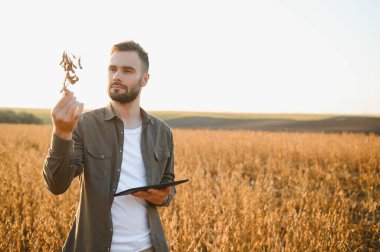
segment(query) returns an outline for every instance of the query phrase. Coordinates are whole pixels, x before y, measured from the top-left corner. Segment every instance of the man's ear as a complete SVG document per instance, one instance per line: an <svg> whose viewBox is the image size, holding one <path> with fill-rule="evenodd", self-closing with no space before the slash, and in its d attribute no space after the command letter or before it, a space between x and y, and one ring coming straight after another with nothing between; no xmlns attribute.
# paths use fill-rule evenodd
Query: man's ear
<svg viewBox="0 0 380 252"><path fill-rule="evenodd" d="M141 86L144 87L146 86L150 76L149 77L149 73L144 73L144 75L142 79Z"/></svg>

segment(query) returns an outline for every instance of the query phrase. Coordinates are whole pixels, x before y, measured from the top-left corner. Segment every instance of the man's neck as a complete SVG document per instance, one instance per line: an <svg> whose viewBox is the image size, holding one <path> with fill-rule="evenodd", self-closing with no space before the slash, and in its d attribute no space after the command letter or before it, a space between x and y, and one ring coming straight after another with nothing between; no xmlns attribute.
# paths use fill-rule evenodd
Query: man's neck
<svg viewBox="0 0 380 252"><path fill-rule="evenodd" d="M140 106L139 101L135 100L135 101L129 103L125 103L125 104L121 103L111 100L111 104L113 108L116 113L124 123L124 128L129 129L134 129L139 127L142 123L142 117L140 111Z"/></svg>

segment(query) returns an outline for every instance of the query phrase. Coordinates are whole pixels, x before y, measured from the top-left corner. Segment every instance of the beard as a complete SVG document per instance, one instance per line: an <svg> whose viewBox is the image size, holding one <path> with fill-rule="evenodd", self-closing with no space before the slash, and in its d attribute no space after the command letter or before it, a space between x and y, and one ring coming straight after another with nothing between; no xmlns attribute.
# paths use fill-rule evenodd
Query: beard
<svg viewBox="0 0 380 252"><path fill-rule="evenodd" d="M129 86L123 85L119 82L114 82L109 85L108 92L110 98L114 101L124 104L129 103L135 100L139 94L141 90L141 79L139 79L136 84L131 89ZM124 89L114 89L112 92L111 89L113 85L119 85L124 87Z"/></svg>

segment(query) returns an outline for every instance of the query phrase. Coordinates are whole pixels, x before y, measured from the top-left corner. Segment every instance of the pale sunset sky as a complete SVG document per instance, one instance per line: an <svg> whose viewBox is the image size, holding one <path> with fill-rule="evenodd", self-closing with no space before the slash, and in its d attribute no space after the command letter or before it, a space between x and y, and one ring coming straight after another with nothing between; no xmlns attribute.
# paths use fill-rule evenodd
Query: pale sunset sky
<svg viewBox="0 0 380 252"><path fill-rule="evenodd" d="M304 113L380 115L380 1L329 0L313 1L248 1L238 0L222 1L201 0L197 1L41 1L15 1L0 2L1 45L0 50L1 78L0 107L52 108L61 96L60 91L65 74L59 64L63 50L81 55L83 70L77 72L80 79L78 83L70 88L87 109L96 108L107 104L107 71L110 49L113 44L129 39L135 40L145 48L150 58L150 80L142 92L141 106L147 110L165 110L262 113Z"/></svg>

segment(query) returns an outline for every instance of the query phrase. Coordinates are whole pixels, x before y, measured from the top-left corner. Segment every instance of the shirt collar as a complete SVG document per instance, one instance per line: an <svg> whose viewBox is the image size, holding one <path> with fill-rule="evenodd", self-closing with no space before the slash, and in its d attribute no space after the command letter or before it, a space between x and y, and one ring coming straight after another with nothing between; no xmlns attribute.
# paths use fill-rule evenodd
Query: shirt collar
<svg viewBox="0 0 380 252"><path fill-rule="evenodd" d="M111 103L110 103L105 107L104 120L110 120L118 116L112 107ZM154 124L154 123L151 117L145 110L140 107L140 113L142 117L143 123L143 124L147 124L150 123Z"/></svg>

